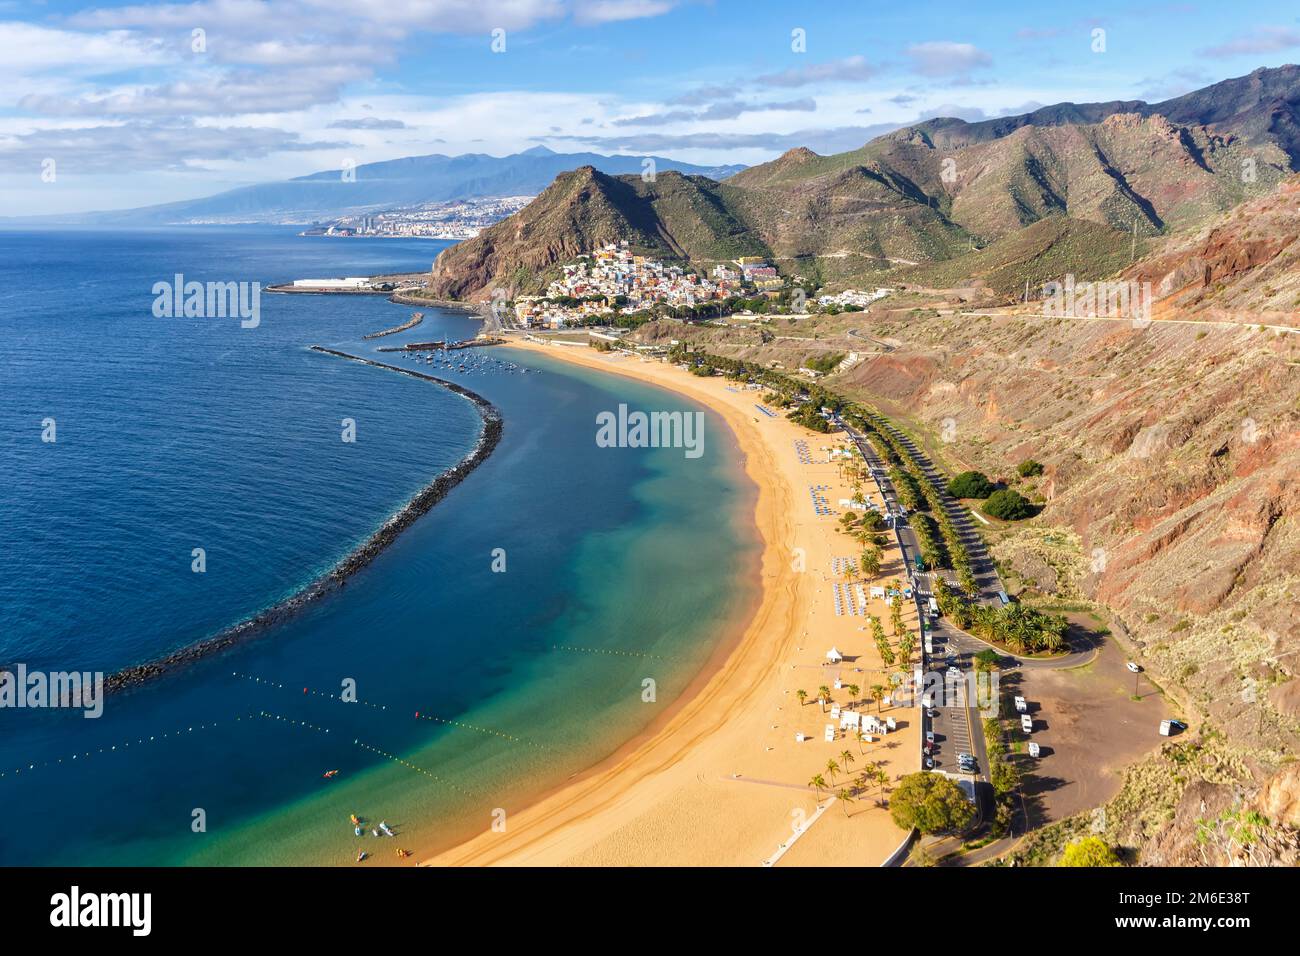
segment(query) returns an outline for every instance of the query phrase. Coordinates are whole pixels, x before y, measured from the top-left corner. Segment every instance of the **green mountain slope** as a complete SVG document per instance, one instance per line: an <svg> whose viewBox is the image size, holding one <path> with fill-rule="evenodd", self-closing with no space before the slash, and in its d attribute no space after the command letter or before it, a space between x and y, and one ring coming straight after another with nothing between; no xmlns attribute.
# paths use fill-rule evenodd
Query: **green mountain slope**
<svg viewBox="0 0 1300 956"><path fill-rule="evenodd" d="M718 182L667 171L648 184L636 176L609 177L589 168L561 175L530 207L438 258L432 284L437 296L484 298L490 285L512 291L537 287L547 269L610 240L627 240L637 251L706 265L742 255L768 255L787 273L799 272L840 287L879 279L884 271L917 269L916 275L984 283L1004 293L1065 262L1076 275L1106 274L1126 265L1132 239L1194 232L1246 201L1269 194L1300 162L1300 137L1290 131L1300 103L1300 67L1283 67L1224 82L1164 103L1066 104L980 125L940 119L891 132L857 149L824 157L802 147Z"/></svg>

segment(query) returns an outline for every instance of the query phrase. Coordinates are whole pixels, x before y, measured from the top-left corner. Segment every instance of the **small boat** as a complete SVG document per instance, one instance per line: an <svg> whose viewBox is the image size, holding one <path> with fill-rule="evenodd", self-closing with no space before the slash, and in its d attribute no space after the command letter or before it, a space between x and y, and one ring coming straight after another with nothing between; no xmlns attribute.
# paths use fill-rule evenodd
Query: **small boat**
<svg viewBox="0 0 1300 956"><path fill-rule="evenodd" d="M396 835L394 834L386 823L386 822L381 821L379 825L379 830L383 832L387 836L392 837Z"/></svg>
<svg viewBox="0 0 1300 956"><path fill-rule="evenodd" d="M359 850L356 859L356 863L364 862L363 861L368 858L368 853L363 850Z"/></svg>
<svg viewBox="0 0 1300 956"><path fill-rule="evenodd" d="M337 775L340 771L336 769L328 771L323 774L323 779L331 779Z"/></svg>

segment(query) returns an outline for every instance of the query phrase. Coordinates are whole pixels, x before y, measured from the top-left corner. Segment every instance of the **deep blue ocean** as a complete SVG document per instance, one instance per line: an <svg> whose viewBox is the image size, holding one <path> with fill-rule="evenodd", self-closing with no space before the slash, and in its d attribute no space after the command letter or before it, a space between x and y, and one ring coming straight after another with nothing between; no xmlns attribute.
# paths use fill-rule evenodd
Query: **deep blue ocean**
<svg viewBox="0 0 1300 956"><path fill-rule="evenodd" d="M472 338L480 323L462 313L428 309L422 326L369 342L363 335L404 323L414 310L379 297L262 295L260 325L242 329L237 318L155 318L152 286L181 272L187 280L261 282L427 269L443 242L303 237L284 227L194 227L174 230L0 232L0 667L115 672L206 638L297 592L344 556L475 443L482 423L468 401L428 382L308 351L316 343L453 378L499 406L505 437L490 459L344 587L238 648L107 700L99 720L61 709L0 711L0 863L352 863L359 845L348 815L388 820L400 837L364 847L386 864L397 842L421 853L472 833L596 761L643 728L680 693L753 597L757 549L749 524L754 496L722 421L707 413L704 457L688 460L680 450L597 448L594 416L617 407L696 410L689 402L657 389L505 350L471 350L462 369L434 368L374 351L406 341ZM343 419L355 421L356 442L341 441ZM657 681L656 701L641 700L645 678ZM194 548L204 552L206 571L194 573ZM357 703L337 699L355 685Z"/></svg>

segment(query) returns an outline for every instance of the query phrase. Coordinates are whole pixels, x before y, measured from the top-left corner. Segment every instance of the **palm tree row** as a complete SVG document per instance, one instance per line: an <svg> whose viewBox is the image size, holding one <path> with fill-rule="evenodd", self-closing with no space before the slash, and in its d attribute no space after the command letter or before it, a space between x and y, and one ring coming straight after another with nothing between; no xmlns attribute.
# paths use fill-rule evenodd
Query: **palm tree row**
<svg viewBox="0 0 1300 956"><path fill-rule="evenodd" d="M969 554L946 509L942 494L931 481L909 449L897 436L887 418L860 402L851 401L815 383L811 384L779 371L752 362L691 350L680 344L669 351L672 361L687 361L709 373L716 371L736 380L743 379L760 384L784 396L806 396L806 401L815 408L829 407L865 435L886 462L900 472L895 484L903 503L911 510L928 510L934 519L947 551L947 561L934 546L926 560L937 566L947 566L956 571L961 588L972 597L978 591Z"/></svg>

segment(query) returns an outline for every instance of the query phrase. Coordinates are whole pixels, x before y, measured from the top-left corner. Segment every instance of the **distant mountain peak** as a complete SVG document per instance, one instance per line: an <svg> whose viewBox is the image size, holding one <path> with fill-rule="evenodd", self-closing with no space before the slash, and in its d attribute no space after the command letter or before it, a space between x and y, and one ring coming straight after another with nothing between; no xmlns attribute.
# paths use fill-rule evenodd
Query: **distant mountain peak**
<svg viewBox="0 0 1300 956"><path fill-rule="evenodd" d="M806 146L801 146L790 149L776 160L776 162L783 163L801 163L810 161L820 158L818 154Z"/></svg>
<svg viewBox="0 0 1300 956"><path fill-rule="evenodd" d="M539 144L521 153L500 157L480 153L414 156L359 165L353 181L344 181L337 170L324 171L281 182L245 187L205 198L140 209L76 217L81 221L130 223L247 222L309 223L418 206L425 203L539 194L560 175L580 168L612 176L641 172L646 159L652 159L660 175L676 172L716 179L727 178L744 166L700 166L656 156L606 155L588 152L559 153Z"/></svg>

